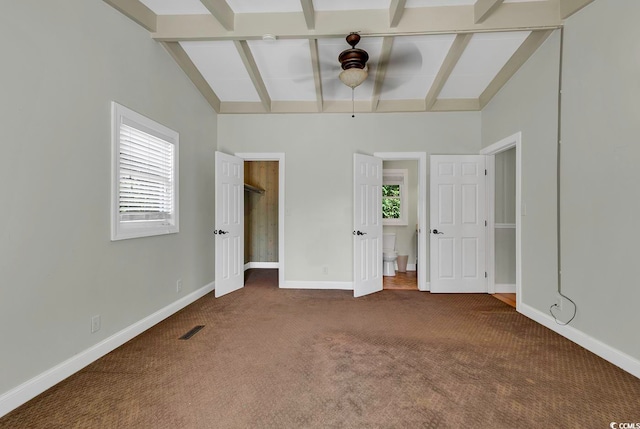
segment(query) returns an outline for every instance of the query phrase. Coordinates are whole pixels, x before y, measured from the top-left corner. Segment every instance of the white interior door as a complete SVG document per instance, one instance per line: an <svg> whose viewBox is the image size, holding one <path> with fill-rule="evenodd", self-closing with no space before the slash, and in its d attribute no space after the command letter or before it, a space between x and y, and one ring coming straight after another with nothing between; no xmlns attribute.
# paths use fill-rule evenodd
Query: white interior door
<svg viewBox="0 0 640 429"><path fill-rule="evenodd" d="M244 161L240 158L216 151L215 190L215 296L219 297L243 287L244 283L244 200L243 196L244 188Z"/></svg>
<svg viewBox="0 0 640 429"><path fill-rule="evenodd" d="M485 157L481 155L431 155L430 172L430 214L431 292L469 293L487 292L485 249L486 231L485 188Z"/></svg>
<svg viewBox="0 0 640 429"><path fill-rule="evenodd" d="M353 233L354 251L354 298L382 290L382 205L381 201L382 195L382 159L366 155L354 154L354 229Z"/></svg>

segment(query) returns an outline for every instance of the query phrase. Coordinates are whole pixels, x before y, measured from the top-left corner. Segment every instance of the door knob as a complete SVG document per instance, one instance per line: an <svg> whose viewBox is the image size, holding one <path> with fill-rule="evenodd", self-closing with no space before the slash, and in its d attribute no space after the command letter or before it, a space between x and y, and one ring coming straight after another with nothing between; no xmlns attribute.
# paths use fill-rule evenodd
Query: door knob
<svg viewBox="0 0 640 429"><path fill-rule="evenodd" d="M214 234L218 234L221 235L229 233L227 232L229 231L224 231L220 229L221 230L214 230Z"/></svg>
<svg viewBox="0 0 640 429"><path fill-rule="evenodd" d="M362 236L362 235L366 235L368 233L364 232L358 231L357 232L356 234Z"/></svg>
<svg viewBox="0 0 640 429"><path fill-rule="evenodd" d="M442 232L440 232L436 229L434 229L432 230L433 234L445 234Z"/></svg>

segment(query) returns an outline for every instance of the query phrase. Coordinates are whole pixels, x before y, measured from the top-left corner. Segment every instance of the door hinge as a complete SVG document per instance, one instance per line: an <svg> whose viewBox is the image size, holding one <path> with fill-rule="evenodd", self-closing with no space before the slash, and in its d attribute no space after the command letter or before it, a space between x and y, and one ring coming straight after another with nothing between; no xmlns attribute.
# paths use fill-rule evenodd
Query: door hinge
<svg viewBox="0 0 640 429"><path fill-rule="evenodd" d="M485 176L487 175L487 169L484 170Z"/></svg>
<svg viewBox="0 0 640 429"><path fill-rule="evenodd" d="M486 278L488 277L487 272L484 273L484 274L485 279Z"/></svg>
<svg viewBox="0 0 640 429"><path fill-rule="evenodd" d="M486 228L487 224L487 221L486 220L484 222Z"/></svg>

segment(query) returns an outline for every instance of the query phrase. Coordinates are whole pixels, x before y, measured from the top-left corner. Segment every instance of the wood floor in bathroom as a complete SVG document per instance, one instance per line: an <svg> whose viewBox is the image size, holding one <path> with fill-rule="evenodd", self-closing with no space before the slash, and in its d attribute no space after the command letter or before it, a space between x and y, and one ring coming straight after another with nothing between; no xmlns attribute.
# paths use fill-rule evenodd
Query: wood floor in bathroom
<svg viewBox="0 0 640 429"><path fill-rule="evenodd" d="M396 290L418 290L417 283L417 271L408 271L406 272L396 272L396 276L383 276L383 289Z"/></svg>
<svg viewBox="0 0 640 429"><path fill-rule="evenodd" d="M417 283L417 271L408 271L406 272L396 272L396 276L383 276L383 289L392 290L418 290ZM515 308L516 306L516 295L508 293L497 293L492 296Z"/></svg>

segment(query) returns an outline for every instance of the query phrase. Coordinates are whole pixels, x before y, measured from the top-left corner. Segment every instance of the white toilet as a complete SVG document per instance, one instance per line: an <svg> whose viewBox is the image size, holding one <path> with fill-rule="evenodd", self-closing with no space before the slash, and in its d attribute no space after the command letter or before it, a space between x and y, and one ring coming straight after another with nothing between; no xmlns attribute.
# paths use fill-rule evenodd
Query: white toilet
<svg viewBox="0 0 640 429"><path fill-rule="evenodd" d="M395 276L395 265L397 258L397 253L395 249L396 239L396 233L383 233L383 276Z"/></svg>

